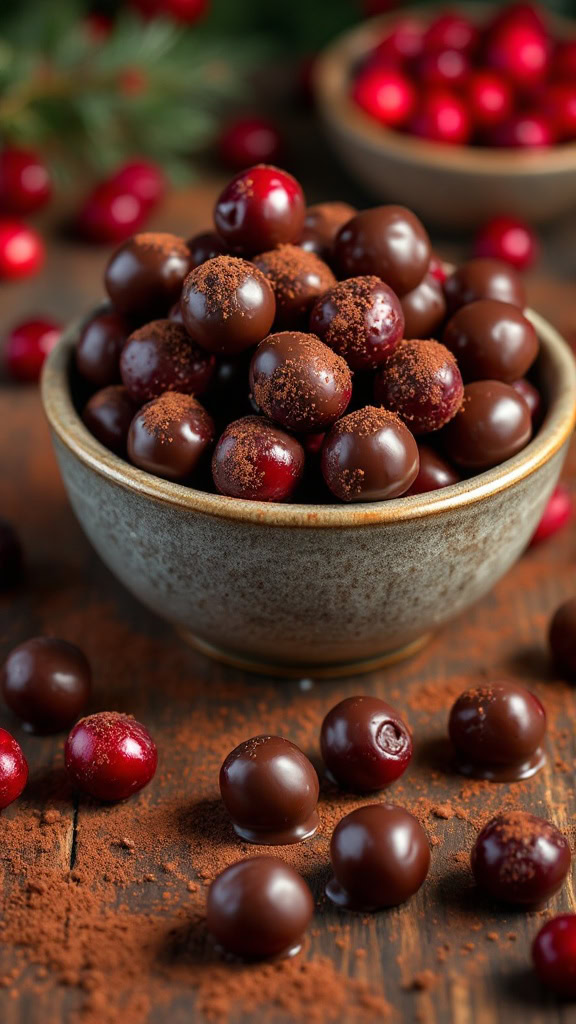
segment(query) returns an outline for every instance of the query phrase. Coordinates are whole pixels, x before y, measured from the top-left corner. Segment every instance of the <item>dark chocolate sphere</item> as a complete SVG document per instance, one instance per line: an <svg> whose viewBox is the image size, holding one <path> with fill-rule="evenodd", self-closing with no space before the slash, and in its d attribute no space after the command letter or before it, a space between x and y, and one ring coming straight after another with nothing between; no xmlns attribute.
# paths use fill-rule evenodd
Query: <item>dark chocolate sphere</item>
<svg viewBox="0 0 576 1024"><path fill-rule="evenodd" d="M375 377L374 393L375 401L400 416L414 434L423 434L438 430L453 418L461 406L464 392L462 379L455 357L444 345L432 340L422 341L413 340L401 342Z"/></svg>
<svg viewBox="0 0 576 1024"><path fill-rule="evenodd" d="M520 685L504 680L495 680L466 691L458 698L451 709L448 726L450 738L455 749L458 769L465 775L501 782L515 781L530 777L542 767L546 759L541 745L546 731L546 713L538 698Z"/></svg>
<svg viewBox="0 0 576 1024"><path fill-rule="evenodd" d="M426 493L453 485L459 481L460 477L456 470L429 445L418 445L420 462L418 474L410 488L406 493L412 495Z"/></svg>
<svg viewBox="0 0 576 1024"><path fill-rule="evenodd" d="M486 299L473 302L460 308L447 323L443 336L443 342L455 355L465 381L484 380L500 380L511 384L526 373L538 354L539 343L534 327L517 306L491 299Z"/></svg>
<svg viewBox="0 0 576 1024"><path fill-rule="evenodd" d="M180 303L181 315L189 333L203 348L213 353L233 356L258 343L268 334L275 316L276 304L272 287L262 272L249 262L231 256L220 256L208 261L191 272L185 280Z"/></svg>
<svg viewBox="0 0 576 1024"><path fill-rule="evenodd" d="M305 462L305 454L302 445L292 436L260 416L247 416L229 424L217 443L212 460L212 470L214 482L219 492L230 497L261 501L285 501L289 499L302 479Z"/></svg>
<svg viewBox="0 0 576 1024"><path fill-rule="evenodd" d="M378 790L401 776L406 769L412 757L412 741L409 731L397 711L384 701L372 696L358 696L343 700L329 711L322 723L320 741L322 757L330 775L343 787L358 792L368 792Z"/></svg>
<svg viewBox="0 0 576 1024"><path fill-rule="evenodd" d="M576 679L576 598L571 598L562 604L556 611L550 624L549 637L550 646L554 660L559 668L571 679Z"/></svg>
<svg viewBox="0 0 576 1024"><path fill-rule="evenodd" d="M173 392L166 392L145 405L135 416L129 430L127 447L129 460L138 467L163 478L175 481L182 481L190 479L213 442L215 431L213 419L199 402L190 395Z"/></svg>
<svg viewBox="0 0 576 1024"><path fill-rule="evenodd" d="M460 307L481 299L491 299L509 303L523 309L526 304L526 294L524 284L520 274L509 264L496 259L484 258L475 258L460 265L445 281L444 288L449 313L453 313Z"/></svg>
<svg viewBox="0 0 576 1024"><path fill-rule="evenodd" d="M248 256L274 248L281 243L298 243L302 233L305 214L305 203L302 188L293 176L273 166L257 165L236 175L223 190L216 203L214 211L214 222L220 235L233 251Z"/></svg>
<svg viewBox="0 0 576 1024"><path fill-rule="evenodd" d="M96 386L101 388L119 381L120 377L119 365L121 352L131 329L124 317L113 311L105 311L97 314L89 320L81 332L75 353L77 369L83 378Z"/></svg>
<svg viewBox="0 0 576 1024"><path fill-rule="evenodd" d="M120 362L122 380L133 398L140 403L158 396L167 390L203 395L210 383L215 369L215 358L191 338L182 324L165 319L148 323L130 335L123 349Z"/></svg>
<svg viewBox="0 0 576 1024"><path fill-rule="evenodd" d="M512 386L525 401L530 411L534 428L538 426L542 418L543 406L542 396L536 387L528 380L521 378L512 382Z"/></svg>
<svg viewBox="0 0 576 1024"><path fill-rule="evenodd" d="M0 519L0 592L7 590L15 585L21 576L23 565L23 553L19 538L11 524L4 519Z"/></svg>
<svg viewBox="0 0 576 1024"><path fill-rule="evenodd" d="M331 268L316 255L297 246L285 244L254 257L254 263L266 277L273 289L276 301L276 325L288 328L305 327L312 307L317 299L337 282Z"/></svg>
<svg viewBox="0 0 576 1024"><path fill-rule="evenodd" d="M570 868L571 858L569 841L549 822L524 811L502 812L486 824L478 836L471 855L471 866L478 887L489 896L497 900L516 905L528 907L537 906L550 899L562 886Z"/></svg>
<svg viewBox="0 0 576 1024"><path fill-rule="evenodd" d="M352 394L352 377L347 363L330 348L313 335L295 332L283 332L271 335L260 343L253 356L250 371L250 384L255 401L264 414L288 429L298 432L320 431L334 423L346 410Z"/></svg>
<svg viewBox="0 0 576 1024"><path fill-rule="evenodd" d="M211 884L207 898L206 915L207 928L224 951L246 960L293 956L300 950L303 936L312 917L314 904L310 890L300 875L280 858L268 856L258 856L236 862L220 873Z"/></svg>
<svg viewBox="0 0 576 1024"><path fill-rule="evenodd" d="M127 388L122 385L110 385L94 394L89 400L83 410L82 419L88 429L98 441L110 450L119 455L125 455L129 428L132 421L139 407L139 403L132 398Z"/></svg>
<svg viewBox="0 0 576 1024"><path fill-rule="evenodd" d="M375 276L356 278L341 282L325 293L314 305L310 319L310 330L318 335L330 347L345 359L353 370L371 370L382 364L398 344L404 333L404 317L400 301L391 289Z"/></svg>
<svg viewBox="0 0 576 1024"><path fill-rule="evenodd" d="M379 501L400 496L407 491L417 475L419 466L418 448L415 439L408 429L395 414L384 409L368 406L348 414L336 422L329 432L323 445L321 463L323 476L327 485L335 496L344 501Z"/></svg>
<svg viewBox="0 0 576 1024"><path fill-rule="evenodd" d="M136 317L141 321L166 316L171 306L178 300L184 279L190 268L190 252L184 239L170 233L150 233L136 234L117 249L110 259L105 275L105 286L116 310L123 314Z"/></svg>
<svg viewBox="0 0 576 1024"><path fill-rule="evenodd" d="M191 237L187 241L187 246L190 252L190 269L194 269L207 261L220 255L226 255L229 251L224 241L214 231L208 230Z"/></svg>
<svg viewBox="0 0 576 1024"><path fill-rule="evenodd" d="M262 735L244 741L229 754L221 767L219 781L222 798L238 835L247 841L265 845L284 845L301 841L313 835L318 826L317 804L319 789L318 777L312 764L296 745L281 737Z"/></svg>
<svg viewBox="0 0 576 1024"><path fill-rule="evenodd" d="M12 650L5 661L1 675L1 686L4 699L7 705L29 730L44 734L54 733L69 728L84 710L91 693L91 671L87 658L78 647L63 640L49 637L38 637L27 640Z"/></svg>
<svg viewBox="0 0 576 1024"><path fill-rule="evenodd" d="M443 431L442 438L446 453L457 465L470 470L482 470L490 468L510 458L526 446L532 435L532 425L530 412L524 400L511 386L498 381L477 381L465 386L462 407Z"/></svg>
<svg viewBox="0 0 576 1024"><path fill-rule="evenodd" d="M401 806L386 804L363 806L346 815L334 829L330 849L334 877L327 885L326 892L330 899L339 906L354 910L372 910L399 905L409 899L422 885L427 875L430 862L430 850L427 836L417 819Z"/></svg>
<svg viewBox="0 0 576 1024"><path fill-rule="evenodd" d="M397 295L402 296L416 288L427 273L431 255L430 238L418 217L405 207L394 205L386 205L359 212L340 229L334 244L334 257L342 277L355 277L363 275L375 275L389 285Z"/></svg>
<svg viewBox="0 0 576 1024"><path fill-rule="evenodd" d="M428 272L415 289L403 295L400 299L405 321L404 335L405 339L417 339L438 337L438 332L444 320L446 313L446 302L441 282Z"/></svg>
<svg viewBox="0 0 576 1024"><path fill-rule="evenodd" d="M301 247L310 252L314 252L322 258L330 261L332 255L333 243L341 227L357 214L357 209L346 203L337 201L320 203L307 207L303 230L300 242Z"/></svg>

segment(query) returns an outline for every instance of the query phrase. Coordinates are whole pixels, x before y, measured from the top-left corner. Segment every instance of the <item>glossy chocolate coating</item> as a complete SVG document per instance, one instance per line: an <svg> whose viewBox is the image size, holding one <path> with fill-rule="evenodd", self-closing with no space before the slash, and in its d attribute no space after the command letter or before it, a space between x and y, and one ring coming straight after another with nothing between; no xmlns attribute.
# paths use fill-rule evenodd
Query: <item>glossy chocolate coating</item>
<svg viewBox="0 0 576 1024"><path fill-rule="evenodd" d="M131 397L127 388L122 385L110 385L94 394L89 400L83 410L82 419L88 429L99 442L116 454L125 456L128 433L132 420L140 405Z"/></svg>
<svg viewBox="0 0 576 1024"><path fill-rule="evenodd" d="M534 327L517 306L491 299L476 301L460 308L448 322L443 335L443 343L456 355L464 381L485 380L500 380L511 384L526 373L538 354L539 343Z"/></svg>
<svg viewBox="0 0 576 1024"><path fill-rule="evenodd" d="M4 701L28 730L43 734L54 733L70 727L86 707L91 691L91 671L87 658L78 647L63 640L49 637L36 637L21 644L10 652L3 667L0 680Z"/></svg>
<svg viewBox="0 0 576 1024"><path fill-rule="evenodd" d="M275 249L254 257L254 264L260 269L272 286L276 301L276 325L280 327L293 328L303 327L305 329L310 311L317 299L336 283L336 279L330 267L315 254L294 245L281 245Z"/></svg>
<svg viewBox="0 0 576 1024"><path fill-rule="evenodd" d="M332 255L333 243L340 229L358 212L356 208L344 202L335 201L316 204L307 208L300 244L303 249L316 254L329 262Z"/></svg>
<svg viewBox="0 0 576 1024"><path fill-rule="evenodd" d="M236 862L219 874L211 884L207 898L206 917L207 927L221 949L235 956L247 960L290 957L298 953L301 948L303 936L312 918L314 903L310 890L300 875L280 858L269 856L258 856Z"/></svg>
<svg viewBox="0 0 576 1024"><path fill-rule="evenodd" d="M226 425L231 421L249 414L253 411L249 397L249 374L252 351L247 350L238 356L217 358L215 370L209 389L202 399L203 403L216 419Z"/></svg>
<svg viewBox="0 0 576 1024"><path fill-rule="evenodd" d="M334 423L346 410L352 394L352 377L347 363L314 335L295 332L281 332L270 336L260 343L252 358L250 373L250 385L255 401L264 414L285 428L299 432L320 431Z"/></svg>
<svg viewBox="0 0 576 1024"><path fill-rule="evenodd" d="M530 411L534 428L540 423L542 417L543 407L542 396L536 387L528 380L521 378L512 382L512 386L525 401Z"/></svg>
<svg viewBox="0 0 576 1024"><path fill-rule="evenodd" d="M116 310L123 314L138 317L139 321L167 315L171 306L178 300L184 279L190 268L190 252L184 240L178 236L165 233L150 233L137 234L127 241L112 255L105 273L105 286Z"/></svg>
<svg viewBox="0 0 576 1024"><path fill-rule="evenodd" d="M21 576L23 564L23 553L19 539L12 525L4 519L0 519L0 592L7 590L15 585Z"/></svg>
<svg viewBox="0 0 576 1024"><path fill-rule="evenodd" d="M409 764L412 754L412 741L408 729L396 710L384 701L372 696L358 696L343 700L329 711L322 723L320 738L322 758L331 777L344 787L359 792L369 792L378 790L401 776Z"/></svg>
<svg viewBox="0 0 576 1024"><path fill-rule="evenodd" d="M416 288L402 296L401 304L405 319L404 338L409 339L417 339L438 337L438 333L446 314L446 302L441 282L428 272L425 277Z"/></svg>
<svg viewBox="0 0 576 1024"><path fill-rule="evenodd" d="M549 822L523 811L502 812L486 824L478 836L471 855L471 866L477 885L484 893L497 900L520 906L531 907L540 905L550 899L562 886L570 868L571 858L569 841Z"/></svg>
<svg viewBox="0 0 576 1024"><path fill-rule="evenodd" d="M472 470L488 469L510 458L527 445L532 433L532 423L529 409L524 400L511 386L498 381L479 381L466 385L461 409L443 431L442 437L446 453L458 466Z"/></svg>
<svg viewBox="0 0 576 1024"><path fill-rule="evenodd" d="M216 203L214 211L214 221L219 234L229 246L231 251L250 256L285 243L298 243L302 233L305 214L305 202L301 187L293 176L272 166L257 165L236 175L223 190Z"/></svg>
<svg viewBox="0 0 576 1024"><path fill-rule="evenodd" d="M163 478L175 481L187 480L193 475L214 439L215 429L212 418L199 402L190 395L167 392L145 405L135 416L129 429L127 446L128 456L131 462L138 467Z"/></svg>
<svg viewBox="0 0 576 1024"><path fill-rule="evenodd" d="M497 782L517 781L534 775L547 760L541 745L546 731L546 713L539 699L519 684L502 680L495 680L464 692L455 702L450 713L448 731L456 753L456 764L459 771L465 775Z"/></svg>
<svg viewBox="0 0 576 1024"><path fill-rule="evenodd" d="M459 481L460 477L456 470L430 446L422 444L418 446L420 463L418 474L410 488L406 493L412 495L425 493L453 485Z"/></svg>
<svg viewBox="0 0 576 1024"><path fill-rule="evenodd" d="M229 251L224 240L220 238L216 232L208 230L190 237L186 243L190 252L190 268L191 270L211 259L219 255L226 255Z"/></svg>
<svg viewBox="0 0 576 1024"><path fill-rule="evenodd" d="M285 501L289 499L302 479L305 465L305 453L298 440L261 416L247 416L229 424L217 443L212 460L213 480L219 492L230 497L263 501Z"/></svg>
<svg viewBox="0 0 576 1024"><path fill-rule="evenodd" d="M523 309L526 304L526 294L524 284L520 275L512 266L500 260L488 258L475 258L460 265L445 281L444 288L449 313L453 313L462 306L481 299L491 299L509 303Z"/></svg>
<svg viewBox="0 0 576 1024"><path fill-rule="evenodd" d="M379 501L400 496L406 492L417 476L419 465L418 448L413 435L396 415L386 410L369 406L348 414L337 422L328 434L323 447L321 461L322 471L326 484L335 496L344 501Z"/></svg>
<svg viewBox="0 0 576 1024"><path fill-rule="evenodd" d="M571 679L576 679L576 598L571 598L565 602L556 610L550 624L549 637L550 646L555 663Z"/></svg>
<svg viewBox="0 0 576 1024"><path fill-rule="evenodd" d="M312 764L296 745L280 736L260 735L244 741L229 754L221 767L219 781L222 798L238 835L250 842L266 845L284 845L299 842L313 835L318 826L317 804L319 789L318 777Z"/></svg>
<svg viewBox="0 0 576 1024"><path fill-rule="evenodd" d="M109 311L96 314L84 327L77 345L75 355L77 368L82 377L94 385L101 388L119 381L120 377L119 363L121 351L132 328L128 324L125 318L113 311Z"/></svg>
<svg viewBox="0 0 576 1024"><path fill-rule="evenodd" d="M191 336L205 349L216 354L234 356L258 343L268 334L275 316L276 304L273 289L264 275L251 263L234 257L222 256L209 261L191 272L185 280L180 303L181 312L184 323Z"/></svg>
<svg viewBox="0 0 576 1024"><path fill-rule="evenodd" d="M158 396L167 390L203 395L210 383L215 369L215 358L191 338L183 325L177 322L164 319L152 322L140 328L129 336L121 355L120 366L122 380L133 398L140 403Z"/></svg>
<svg viewBox="0 0 576 1024"><path fill-rule="evenodd" d="M462 379L455 357L444 345L432 340L421 341L413 340L401 342L375 376L374 391L375 401L400 416L414 434L419 435L438 430L454 417L461 405L464 391Z"/></svg>
<svg viewBox="0 0 576 1024"><path fill-rule="evenodd" d="M409 899L422 885L427 875L430 862L430 850L427 836L417 819L401 806L386 804L376 804L362 807L346 815L335 828L332 836L330 850L334 876L326 887L327 896L339 906L352 910L367 911L399 905Z"/></svg>
<svg viewBox="0 0 576 1024"><path fill-rule="evenodd" d="M310 319L310 330L345 359L353 370L358 371L375 369L385 361L403 337L404 317L400 301L391 289L375 276L356 278L341 282L324 294L314 305Z"/></svg>
<svg viewBox="0 0 576 1024"><path fill-rule="evenodd" d="M402 296L416 288L422 281L428 269L431 253L430 239L420 220L409 210L402 206L386 205L360 212L341 228L334 243L334 257L342 277L354 277L364 275L375 275L389 285L397 295Z"/></svg>

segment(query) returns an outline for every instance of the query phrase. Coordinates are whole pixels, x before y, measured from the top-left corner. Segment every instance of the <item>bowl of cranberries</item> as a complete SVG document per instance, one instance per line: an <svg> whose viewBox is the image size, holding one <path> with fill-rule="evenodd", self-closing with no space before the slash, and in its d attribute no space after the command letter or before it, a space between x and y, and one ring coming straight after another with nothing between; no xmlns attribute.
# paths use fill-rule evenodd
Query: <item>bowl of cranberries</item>
<svg viewBox="0 0 576 1024"><path fill-rule="evenodd" d="M534 223L549 221L573 209L576 199L576 22L555 18L538 4L521 2L508 4L416 7L366 21L331 44L319 57L315 69L315 98L329 138L349 171L379 200L403 202L430 223L451 227L474 226L497 213L517 216Z"/></svg>
<svg viewBox="0 0 576 1024"><path fill-rule="evenodd" d="M576 371L570 350L549 325L525 306L524 284L517 270L493 259L477 258L452 269L439 264L420 218L400 204L359 211L339 202L307 206L300 183L281 169L260 165L236 175L216 200L211 228L189 239L161 232L135 235L113 252L103 275L108 301L66 332L44 365L43 397L64 481L77 517L102 558L125 586L211 656L275 675L334 674L366 670L416 649L431 632L484 594L526 547L559 474L575 417Z"/></svg>

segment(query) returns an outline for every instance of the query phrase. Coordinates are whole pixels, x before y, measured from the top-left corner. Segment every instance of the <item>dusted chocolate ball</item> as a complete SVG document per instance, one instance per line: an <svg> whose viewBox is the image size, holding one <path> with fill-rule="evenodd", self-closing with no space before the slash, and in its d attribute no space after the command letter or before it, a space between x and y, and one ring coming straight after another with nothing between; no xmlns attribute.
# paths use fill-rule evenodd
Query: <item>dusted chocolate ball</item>
<svg viewBox="0 0 576 1024"><path fill-rule="evenodd" d="M220 255L225 255L229 253L226 243L213 231L207 230L191 237L186 243L190 253L190 268L191 270Z"/></svg>
<svg viewBox="0 0 576 1024"><path fill-rule="evenodd" d="M406 492L417 476L419 465L418 449L415 439L407 428L395 414L385 409L368 406L348 414L334 424L325 441L322 451L321 466L324 479L329 488L336 497L344 501L379 501L400 496Z"/></svg>
<svg viewBox="0 0 576 1024"><path fill-rule="evenodd" d="M89 400L83 410L82 419L88 429L97 440L107 448L118 455L125 455L129 428L134 417L139 407L139 403L132 398L127 388L122 385L110 385L94 394Z"/></svg>
<svg viewBox="0 0 576 1024"><path fill-rule="evenodd" d="M420 220L407 208L396 205L386 205L360 212L341 228L334 243L334 257L342 277L355 277L363 275L374 275L380 278L400 296L412 291L420 284L428 270L431 254L430 238Z"/></svg>
<svg viewBox="0 0 576 1024"><path fill-rule="evenodd" d="M307 208L300 245L305 250L312 252L329 261L332 255L333 243L341 227L357 214L357 209L346 203L337 201L315 204Z"/></svg>
<svg viewBox="0 0 576 1024"><path fill-rule="evenodd" d="M5 661L0 678L3 696L7 705L28 730L43 734L53 733L69 728L83 711L89 699L91 690L91 671L87 658L78 647L63 640L49 637L38 637L27 640L12 650Z"/></svg>
<svg viewBox="0 0 576 1024"><path fill-rule="evenodd" d="M318 826L317 804L319 791L318 777L312 764L297 746L284 738L276 736L260 735L243 742L228 755L221 767L219 781L222 798L238 835L250 842L267 845L284 845L299 842L313 835Z"/></svg>
<svg viewBox="0 0 576 1024"><path fill-rule="evenodd" d="M445 280L444 287L449 312L455 312L460 307L481 299L490 299L509 303L522 309L526 304L526 294L524 284L520 275L511 265L499 260L487 258L476 258L462 264Z"/></svg>
<svg viewBox="0 0 576 1024"><path fill-rule="evenodd" d="M134 418L129 430L127 447L129 460L138 467L163 478L175 481L187 480L192 476L214 440L215 428L212 418L198 401L190 395L173 392L166 392L145 405Z"/></svg>
<svg viewBox="0 0 576 1024"><path fill-rule="evenodd" d="M276 306L273 289L262 272L247 261L229 256L221 256L208 261L191 272L185 280L180 305L184 324L191 335L202 347L210 352L232 356L258 343L268 334L275 316Z"/></svg>
<svg viewBox="0 0 576 1024"><path fill-rule="evenodd" d="M337 282L329 266L313 253L305 251L298 246L285 244L254 257L254 264L260 269L272 286L276 301L276 322L278 326L293 327L305 326L311 309L316 300Z"/></svg>
<svg viewBox="0 0 576 1024"><path fill-rule="evenodd" d="M490 468L510 458L526 446L532 435L532 424L529 410L524 400L511 386L498 381L477 381L465 386L463 402L459 411L443 432L443 442L447 454L457 465L470 470L482 470Z"/></svg>
<svg viewBox="0 0 576 1024"><path fill-rule="evenodd" d="M300 875L280 858L268 856L257 856L234 863L219 874L211 884L208 894L206 912L207 928L224 951L246 960L293 956L300 951L303 937L312 917L314 904L310 890Z"/></svg>
<svg viewBox="0 0 576 1024"><path fill-rule="evenodd" d="M406 726L396 710L379 698L368 696L358 696L343 700L329 711L322 723L320 738L321 753L328 772L342 787L359 792L368 792L381 789L401 776L407 768L412 756L412 739Z"/></svg>
<svg viewBox="0 0 576 1024"><path fill-rule="evenodd" d="M401 303L405 321L404 334L405 339L417 339L438 337L437 333L443 322L446 314L446 303L441 282L430 273L427 274L416 288L402 296Z"/></svg>
<svg viewBox="0 0 576 1024"><path fill-rule="evenodd" d="M295 438L260 416L246 416L230 424L219 439L212 460L212 470L214 482L219 492L231 497L260 501L285 501L289 499L302 479L305 462L305 454L301 444Z"/></svg>
<svg viewBox="0 0 576 1024"><path fill-rule="evenodd" d="M464 392L462 379L455 357L445 346L433 340L423 341L402 341L376 375L374 389L375 401L398 414L414 434L423 434L438 430L453 418L461 406Z"/></svg>
<svg viewBox="0 0 576 1024"><path fill-rule="evenodd" d="M184 279L191 267L190 252L184 239L172 234L159 232L137 234L127 241L112 255L105 273L105 286L115 308L121 313L143 320L166 316L171 306L178 300Z"/></svg>
<svg viewBox="0 0 576 1024"><path fill-rule="evenodd" d="M104 387L120 380L119 364L121 352L131 329L124 317L113 311L95 314L82 329L75 353L77 369L83 378L98 387Z"/></svg>
<svg viewBox="0 0 576 1024"><path fill-rule="evenodd" d="M21 576L23 565L23 553L19 539L12 525L4 519L0 519L0 592L7 590L15 585Z"/></svg>
<svg viewBox="0 0 576 1024"><path fill-rule="evenodd" d="M546 759L542 744L546 730L546 713L538 698L520 685L508 681L496 680L463 692L451 708L448 727L450 738L455 750L458 770L465 775L497 782L510 782L531 777L542 767Z"/></svg>
<svg viewBox="0 0 576 1024"><path fill-rule="evenodd" d="M293 176L273 166L257 165L236 175L224 189L215 205L214 220L218 232L232 251L248 256L271 249L282 243L299 243L303 228L305 213L305 203L302 188Z"/></svg>
<svg viewBox="0 0 576 1024"><path fill-rule="evenodd" d="M310 321L310 330L315 333L331 348L344 358L353 370L373 370L385 361L402 338L404 329L404 317L399 299L389 287L377 278L373 276L356 278L341 282L327 292L313 306Z"/></svg>
<svg viewBox="0 0 576 1024"><path fill-rule="evenodd" d="M152 322L140 328L129 336L121 355L120 366L122 381L135 401L142 403L170 390L201 395L207 390L214 372L215 358L191 338L182 324L164 319Z"/></svg>
<svg viewBox="0 0 576 1024"><path fill-rule="evenodd" d="M408 491L406 495L413 495L425 493L453 485L459 481L460 477L456 470L432 448L427 445L419 445L419 470L416 478Z"/></svg>
<svg viewBox="0 0 576 1024"><path fill-rule="evenodd" d="M576 598L572 598L563 603L556 611L550 624L549 637L550 646L554 660L559 668L568 675L569 679L576 679Z"/></svg>
<svg viewBox="0 0 576 1024"><path fill-rule="evenodd" d="M298 432L320 431L329 426L343 414L349 403L352 393L352 377L347 363L314 335L294 332L283 332L271 335L260 343L252 358L250 373L250 384L253 396L259 408L273 420L288 429Z"/></svg>
<svg viewBox="0 0 576 1024"><path fill-rule="evenodd" d="M471 867L478 887L489 896L497 900L524 907L535 907L549 900L562 886L570 869L571 857L569 842L550 822L520 810L500 813L484 827L478 836L471 855Z"/></svg>
<svg viewBox="0 0 576 1024"><path fill-rule="evenodd" d="M499 380L512 384L528 370L538 354L539 342L533 326L518 307L511 304L490 299L476 301L460 308L449 321L444 331L443 342L456 356L464 380Z"/></svg>
<svg viewBox="0 0 576 1024"><path fill-rule="evenodd" d="M417 819L402 807L388 804L376 804L362 807L346 815L335 828L332 836L330 850L334 876L326 887L327 896L339 906L353 910L367 911L399 905L409 899L422 885L427 875L430 862L430 850L427 836Z"/></svg>

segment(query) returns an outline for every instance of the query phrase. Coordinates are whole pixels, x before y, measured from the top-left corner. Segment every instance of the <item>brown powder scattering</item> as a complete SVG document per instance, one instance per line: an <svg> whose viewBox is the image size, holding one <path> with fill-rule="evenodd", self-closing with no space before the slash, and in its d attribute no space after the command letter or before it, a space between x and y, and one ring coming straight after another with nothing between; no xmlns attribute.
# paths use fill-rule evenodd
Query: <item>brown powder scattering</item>
<svg viewBox="0 0 576 1024"><path fill-rule="evenodd" d="M42 812L40 820L42 824L51 825L61 822L62 817L59 811L54 809L47 809Z"/></svg>
<svg viewBox="0 0 576 1024"><path fill-rule="evenodd" d="M419 431L434 430L448 422L457 413L462 397L463 389L455 356L442 344L433 340L403 340L392 353L382 368L381 373L386 396L386 406L401 415L406 423L417 423Z"/></svg>
<svg viewBox="0 0 576 1024"><path fill-rule="evenodd" d="M370 406L365 406L346 415L335 423L332 430L336 435L343 435L347 433L354 433L361 437L366 437L376 433L385 426L402 425L400 418L393 412L380 407Z"/></svg>
<svg viewBox="0 0 576 1024"><path fill-rule="evenodd" d="M265 479L265 470L262 464L262 458L272 451L279 441L285 446L288 438L286 434L262 417L248 416L236 421L228 426L220 439L216 453L218 469L214 471L216 483L218 478L226 480L228 493L239 493L244 495L257 492ZM295 464L292 468L291 473L298 475L300 469ZM298 443L294 440L294 451L298 452ZM302 466L305 459L302 451Z"/></svg>
<svg viewBox="0 0 576 1024"><path fill-rule="evenodd" d="M295 318L304 317L310 310L316 299L336 283L336 279L330 267L316 255L297 246L289 244L281 244L277 248L254 257L254 263L262 272L271 284L276 297L278 318L293 323Z"/></svg>
<svg viewBox="0 0 576 1024"><path fill-rule="evenodd" d="M266 351L280 349L278 364L270 375L254 374L253 392L256 403L268 415L272 415L274 408L283 409L290 417L289 422L295 426L299 420L302 425L310 421L311 413L318 409L318 404L323 400L326 389L330 386L333 393L351 393L352 383L351 371L345 361L314 335L297 332L283 332L269 336L265 341Z"/></svg>
<svg viewBox="0 0 576 1024"><path fill-rule="evenodd" d="M319 305L330 311L328 326L319 311L313 311L311 325L316 330L315 319L316 315L324 328L319 332L328 345L342 354L345 358L352 357L357 353L365 358L367 327L367 315L373 310L377 310L379 305L378 296L384 290L388 292L387 286L377 277L368 275L342 281L328 291ZM396 316L387 307L386 312L380 311L380 317L374 316L375 321L381 320L383 333L393 327Z"/></svg>
<svg viewBox="0 0 576 1024"><path fill-rule="evenodd" d="M176 392L164 392L163 394L146 405L141 412L142 421L147 430L165 444L172 444L175 438L175 431L181 424L184 419L198 413L204 419L208 420L208 415L202 406L193 396Z"/></svg>
<svg viewBox="0 0 576 1024"><path fill-rule="evenodd" d="M156 252L165 256L176 255L180 258L186 259L190 259L190 252L184 239L174 234L165 232L143 232L134 236L134 241L140 249Z"/></svg>
<svg viewBox="0 0 576 1024"><path fill-rule="evenodd" d="M431 809L431 813L438 818L447 820L454 816L453 806L448 802L434 805Z"/></svg>
<svg viewBox="0 0 576 1024"><path fill-rule="evenodd" d="M486 934L486 939L491 942L498 942L499 940L499 933L496 931L491 931Z"/></svg>
<svg viewBox="0 0 576 1024"><path fill-rule="evenodd" d="M218 313L222 320L226 320L233 315L244 315L244 309L239 301L238 292L250 279L254 280L270 293L271 288L264 274L250 262L237 257L222 255L213 258L191 271L184 281L184 293L195 292L203 295L207 312L212 315Z"/></svg>

